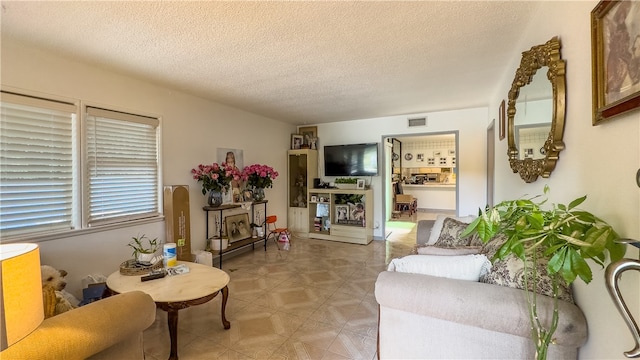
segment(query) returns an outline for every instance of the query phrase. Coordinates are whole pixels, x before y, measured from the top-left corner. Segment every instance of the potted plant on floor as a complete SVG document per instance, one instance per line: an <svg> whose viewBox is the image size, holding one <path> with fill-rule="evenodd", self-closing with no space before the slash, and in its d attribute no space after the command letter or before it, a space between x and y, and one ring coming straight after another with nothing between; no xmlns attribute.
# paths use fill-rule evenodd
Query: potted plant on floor
<svg viewBox="0 0 640 360"><path fill-rule="evenodd" d="M545 207L546 200L538 196L528 199L521 199L504 201L483 212L468 226L461 236L468 236L476 232L485 244L498 233L504 234L507 239L497 252L496 257L502 259L512 253L524 262L525 276L524 275L525 289L530 289L527 281L537 284L538 276L535 264L543 257L548 259L547 271L552 280L554 307L551 324L542 324L537 313L536 292L524 291L527 297L533 339L536 350L536 359L546 359L547 351L558 323L558 285L561 278L569 285L579 277L587 284L592 280L592 271L585 259L591 259L604 268L607 252L612 263L623 257L626 249L625 245L615 242L619 237L611 226L591 213L576 208L586 200L586 196L573 200L569 205L559 204L551 204ZM544 194L548 194L549 188L545 185Z"/></svg>

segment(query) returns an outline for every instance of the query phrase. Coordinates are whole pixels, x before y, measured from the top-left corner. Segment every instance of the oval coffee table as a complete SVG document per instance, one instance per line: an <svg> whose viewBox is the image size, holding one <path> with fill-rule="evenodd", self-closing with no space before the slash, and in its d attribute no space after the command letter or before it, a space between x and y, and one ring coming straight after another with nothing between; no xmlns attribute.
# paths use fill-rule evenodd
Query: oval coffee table
<svg viewBox="0 0 640 360"><path fill-rule="evenodd" d="M107 286L112 292L119 293L134 291L141 291L150 295L158 307L168 313L168 323L171 345L171 350L169 360L177 360L177 335L178 311L195 305L199 305L208 302L221 292L223 297L221 311L222 322L225 329L230 329L230 322L226 320L225 311L228 295L228 285L230 278L226 272L213 267L195 263L178 261L178 264L186 264L189 268L189 273L172 276L141 282L142 275L132 276L123 275L118 271L111 274L107 280Z"/></svg>

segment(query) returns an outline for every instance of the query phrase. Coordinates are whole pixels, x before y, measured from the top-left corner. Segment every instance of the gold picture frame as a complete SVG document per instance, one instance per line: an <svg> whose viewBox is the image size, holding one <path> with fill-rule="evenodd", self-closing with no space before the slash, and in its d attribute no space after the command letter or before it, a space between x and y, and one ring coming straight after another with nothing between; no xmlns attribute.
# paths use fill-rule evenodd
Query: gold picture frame
<svg viewBox="0 0 640 360"><path fill-rule="evenodd" d="M596 126L615 117L640 107L640 34L630 34L628 30L638 28L636 23L640 17L640 2L634 1L621 1L603 0L598 3L591 13L592 71L593 112L592 125Z"/></svg>
<svg viewBox="0 0 640 360"><path fill-rule="evenodd" d="M505 100L502 100L502 101L499 107L499 139L500 141L505 139L506 134L506 130L505 109Z"/></svg>
<svg viewBox="0 0 640 360"><path fill-rule="evenodd" d="M310 126L306 127L301 127L298 129L298 133L303 137L303 144L306 145L310 146L311 144L311 140L317 138L317 126Z"/></svg>

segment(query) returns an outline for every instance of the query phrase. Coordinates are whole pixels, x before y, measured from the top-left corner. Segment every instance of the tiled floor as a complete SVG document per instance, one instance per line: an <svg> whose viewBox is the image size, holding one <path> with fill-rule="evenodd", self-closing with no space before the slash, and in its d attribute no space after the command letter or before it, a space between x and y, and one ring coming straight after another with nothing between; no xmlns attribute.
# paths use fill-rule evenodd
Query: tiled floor
<svg viewBox="0 0 640 360"><path fill-rule="evenodd" d="M377 306L373 292L376 278L392 258L407 255L415 242L415 229L404 228L392 229L387 241L375 241L365 246L318 240L293 238L289 251L279 251L273 242L268 244L266 252L260 248L223 261L223 268L231 277L226 317L231 323L230 330L224 330L220 318L221 294L208 303L179 311L178 353L181 360L210 359L355 359L371 360L376 358ZM158 309L156 321L144 334L146 359L163 360L169 358L169 338L166 313ZM415 220L433 218L433 214L420 212Z"/></svg>

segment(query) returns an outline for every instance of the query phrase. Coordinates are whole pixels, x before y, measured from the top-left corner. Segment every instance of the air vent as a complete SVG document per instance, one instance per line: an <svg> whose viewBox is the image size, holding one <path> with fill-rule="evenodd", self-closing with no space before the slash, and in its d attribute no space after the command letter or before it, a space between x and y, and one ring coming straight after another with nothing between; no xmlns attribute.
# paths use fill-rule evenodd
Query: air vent
<svg viewBox="0 0 640 360"><path fill-rule="evenodd" d="M409 118L408 121L408 126L411 127L426 126L427 124L427 118L425 117L423 118Z"/></svg>

